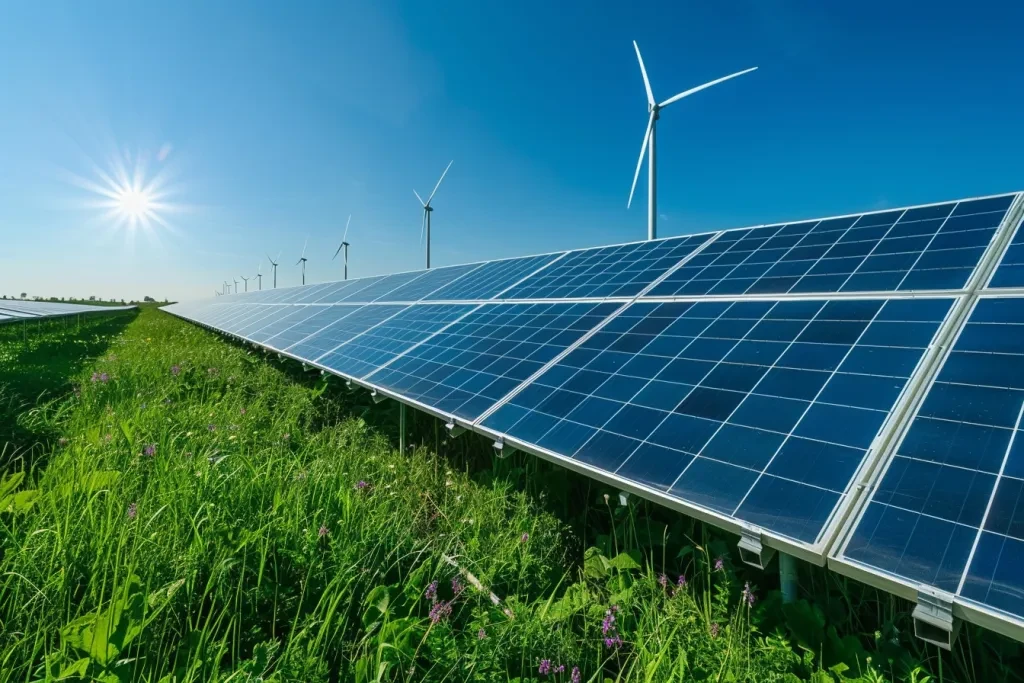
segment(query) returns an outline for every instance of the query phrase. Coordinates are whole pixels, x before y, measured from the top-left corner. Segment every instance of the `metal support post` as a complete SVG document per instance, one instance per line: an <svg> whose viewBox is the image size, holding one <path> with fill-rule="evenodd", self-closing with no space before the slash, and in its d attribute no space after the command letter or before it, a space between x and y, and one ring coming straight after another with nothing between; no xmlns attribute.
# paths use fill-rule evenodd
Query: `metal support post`
<svg viewBox="0 0 1024 683"><path fill-rule="evenodd" d="M399 446L400 452L404 454L406 451L406 414L407 408L405 404L400 402L399 405Z"/></svg>
<svg viewBox="0 0 1024 683"><path fill-rule="evenodd" d="M783 603L787 604L795 602L797 598L798 586L798 581L796 563L796 559L788 553L778 553L779 567L780 588L782 595Z"/></svg>

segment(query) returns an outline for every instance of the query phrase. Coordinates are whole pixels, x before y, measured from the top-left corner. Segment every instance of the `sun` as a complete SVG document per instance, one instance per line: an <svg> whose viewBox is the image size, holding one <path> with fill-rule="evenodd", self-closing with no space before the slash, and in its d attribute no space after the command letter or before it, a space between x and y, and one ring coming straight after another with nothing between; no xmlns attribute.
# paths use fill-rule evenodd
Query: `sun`
<svg viewBox="0 0 1024 683"><path fill-rule="evenodd" d="M95 218L110 235L121 231L130 239L137 231L156 238L158 231L178 232L168 220L169 214L183 211L185 207L170 201L176 190L168 184L169 169L165 163L170 146L165 145L155 157L142 152L117 154L111 155L105 167L91 161L91 173L84 175L68 171L62 174L71 183L89 192L82 207L100 211ZM151 174L151 164L156 167L156 172Z"/></svg>
<svg viewBox="0 0 1024 683"><path fill-rule="evenodd" d="M135 221L140 221L151 211L151 198L148 193L143 190L132 188L126 188L121 191L117 198L117 211L122 215Z"/></svg>

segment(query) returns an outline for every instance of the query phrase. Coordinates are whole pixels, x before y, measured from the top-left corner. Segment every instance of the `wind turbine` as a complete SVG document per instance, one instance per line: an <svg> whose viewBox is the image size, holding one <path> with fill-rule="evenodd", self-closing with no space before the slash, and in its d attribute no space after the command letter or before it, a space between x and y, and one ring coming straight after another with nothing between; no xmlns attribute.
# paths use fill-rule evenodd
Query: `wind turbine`
<svg viewBox="0 0 1024 683"><path fill-rule="evenodd" d="M306 248L308 244L308 235L303 247L302 254L296 264L297 265L301 264L302 281L302 285L305 285L305 265L308 259L304 256Z"/></svg>
<svg viewBox="0 0 1024 683"><path fill-rule="evenodd" d="M649 123L646 130L627 205L627 210L630 206L645 153L648 154L649 183L648 190L648 240L656 239L656 151L655 147L656 123L660 115L660 110L675 102L705 89L756 70L758 67L749 68L709 82L682 92L660 103L655 100L637 43L633 41L646 91L650 116Z"/></svg>
<svg viewBox="0 0 1024 683"><path fill-rule="evenodd" d="M231 285L225 280L223 285L225 294L230 294L230 291Z"/></svg>
<svg viewBox="0 0 1024 683"><path fill-rule="evenodd" d="M255 277L257 278L258 282L258 290L261 291L262 289L262 278L261 269L262 263L261 265L261 261L258 265L258 271Z"/></svg>
<svg viewBox="0 0 1024 683"><path fill-rule="evenodd" d="M343 235L343 239L332 259L333 260L337 257L338 253L344 248L344 280L347 280L348 258L348 250L349 244L346 240L351 218L350 214L346 223L345 231Z"/></svg>
<svg viewBox="0 0 1024 683"><path fill-rule="evenodd" d="M421 244L425 233L426 239L426 268L430 269L430 215L433 209L430 205L432 199L453 162L452 160L443 172L434 189L425 201L420 197L418 193L414 190L415 195L422 205L424 210L423 221L421 228Z"/></svg>
<svg viewBox="0 0 1024 683"><path fill-rule="evenodd" d="M234 291L233 293L237 294L237 288L238 280L234 278L233 279L234 287Z"/></svg>
<svg viewBox="0 0 1024 683"><path fill-rule="evenodd" d="M239 275L244 282L244 292L247 292L247 284L249 277Z"/></svg>
<svg viewBox="0 0 1024 683"><path fill-rule="evenodd" d="M273 288L277 289L276 288L276 273L278 265L278 262L280 258L280 251L276 260L271 258L268 252L267 256L273 268Z"/></svg>

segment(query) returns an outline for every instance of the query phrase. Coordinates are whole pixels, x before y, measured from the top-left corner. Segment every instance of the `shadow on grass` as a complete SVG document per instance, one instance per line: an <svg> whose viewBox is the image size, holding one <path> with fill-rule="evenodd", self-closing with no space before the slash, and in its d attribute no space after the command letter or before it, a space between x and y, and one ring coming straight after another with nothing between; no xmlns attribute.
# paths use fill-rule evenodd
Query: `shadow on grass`
<svg viewBox="0 0 1024 683"><path fill-rule="evenodd" d="M89 360L103 354L111 342L137 315L137 311L125 311L99 317L83 317L80 323L73 318L34 321L0 326L0 471L6 471L16 460L30 466L39 454L48 452L50 443L55 437L51 430L25 418L32 409L69 394L73 390L72 380Z"/></svg>

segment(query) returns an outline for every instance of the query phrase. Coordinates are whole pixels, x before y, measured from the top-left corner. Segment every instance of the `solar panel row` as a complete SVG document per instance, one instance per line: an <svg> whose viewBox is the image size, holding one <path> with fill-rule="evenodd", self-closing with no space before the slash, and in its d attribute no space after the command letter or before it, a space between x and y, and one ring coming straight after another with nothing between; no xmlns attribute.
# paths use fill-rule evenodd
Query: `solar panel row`
<svg viewBox="0 0 1024 683"><path fill-rule="evenodd" d="M1017 327L1024 325L1024 306L1001 309L1004 318L988 321L984 295L931 389L927 384L940 339L946 340L1006 243L1010 245L989 286L1013 286L1018 244L1007 219L1018 194L996 197L585 250L267 292L174 307L172 312L360 382L498 439L735 529L755 529L771 544L821 561L851 510L856 517L837 564L862 567L909 584L924 583L1024 619L1024 592L1005 575L1012 567L1000 558L1024 555L1015 509L1002 512L1023 476L1005 466L1024 402L1024 379L1016 386ZM861 477L884 471L867 499L859 493ZM922 390L928 393L908 431L901 406L917 407ZM894 453L887 435L907 433Z"/></svg>
<svg viewBox="0 0 1024 683"><path fill-rule="evenodd" d="M28 300L2 299L0 303L0 323L16 322L33 319L40 319L79 314L88 314L120 311L134 309L136 306L103 306Z"/></svg>

